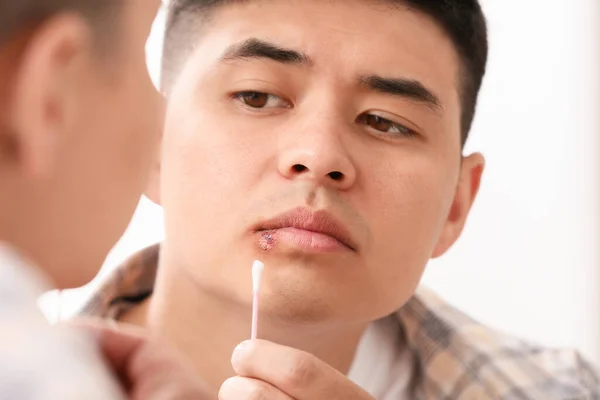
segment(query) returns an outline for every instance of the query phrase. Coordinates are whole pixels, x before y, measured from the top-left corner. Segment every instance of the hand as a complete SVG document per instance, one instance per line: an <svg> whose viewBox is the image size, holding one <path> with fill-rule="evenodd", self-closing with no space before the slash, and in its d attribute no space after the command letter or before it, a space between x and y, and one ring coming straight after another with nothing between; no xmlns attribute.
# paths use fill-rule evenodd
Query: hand
<svg viewBox="0 0 600 400"><path fill-rule="evenodd" d="M223 384L219 393L219 400L247 400L254 399L277 400L372 400L375 399L341 373L309 353L278 345L267 341L258 340L244 342L233 351L232 364L235 372L238 376L231 378Z"/></svg>
<svg viewBox="0 0 600 400"><path fill-rule="evenodd" d="M109 366L119 378L128 397L133 400L169 400L173 399L182 400L189 399L200 400L209 398L208 391L198 379L192 368L185 359L165 344L156 342L144 336L140 330L115 326L111 327L97 322L86 321L75 323L79 327L90 332L96 337L100 348Z"/></svg>

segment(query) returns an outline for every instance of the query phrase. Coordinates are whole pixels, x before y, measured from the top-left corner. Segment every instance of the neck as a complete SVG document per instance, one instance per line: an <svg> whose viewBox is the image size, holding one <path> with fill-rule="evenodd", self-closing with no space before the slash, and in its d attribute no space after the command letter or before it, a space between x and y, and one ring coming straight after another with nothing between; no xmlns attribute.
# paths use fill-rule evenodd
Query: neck
<svg viewBox="0 0 600 400"><path fill-rule="evenodd" d="M50 251L45 251L43 238L41 236L39 227L45 222L40 216L39 210L44 206L37 203L35 208L29 206L33 201L20 196L19 186L13 184L12 180L3 178L0 173L0 185L3 189L0 195L0 241L17 251L30 262L29 267L36 269L38 272L43 274L45 279L51 286L55 285L55 277L52 270L47 270L39 266L48 264L46 254ZM49 249L51 245L46 244ZM51 238L45 241L50 242Z"/></svg>
<svg viewBox="0 0 600 400"><path fill-rule="evenodd" d="M18 251L23 255L30 259L34 259L36 266L38 261L35 257L35 252L31 243L35 241L33 238L36 234L35 228L30 225L30 221L15 204L18 202L13 199L18 196L15 193L14 186L9 185L10 181L5 179L0 179L0 187L9 188L6 192L0 194L0 243L4 243Z"/></svg>
<svg viewBox="0 0 600 400"><path fill-rule="evenodd" d="M234 374L230 361L233 350L238 344L249 338L251 323L251 306L237 303L222 298L199 287L185 271L161 264L154 293L151 299L125 316L124 321L148 327L155 334L173 345L190 358L200 376L214 391L215 396L223 382ZM290 347L309 352L346 375L351 366L357 346L366 326L349 326L333 327L329 324L304 324L300 322L279 321L260 316L259 338Z"/></svg>
<svg viewBox="0 0 600 400"><path fill-rule="evenodd" d="M53 181L49 181L42 184L24 179L16 173L9 177L0 170L0 236L0 240L14 248L31 263L32 267L42 274L49 285L54 288L61 289L81 286L93 277L89 267L81 268L90 257L89 247L82 251L78 246L67 246L69 236L73 237L72 229L74 217L69 214L68 205L60 204L52 193L57 191L53 186ZM92 264L96 261L87 261Z"/></svg>

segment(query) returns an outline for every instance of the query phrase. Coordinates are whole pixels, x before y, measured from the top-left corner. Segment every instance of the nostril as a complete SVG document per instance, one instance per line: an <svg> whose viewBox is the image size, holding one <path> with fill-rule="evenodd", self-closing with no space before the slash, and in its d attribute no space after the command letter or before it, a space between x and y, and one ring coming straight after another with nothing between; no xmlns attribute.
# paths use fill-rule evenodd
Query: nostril
<svg viewBox="0 0 600 400"><path fill-rule="evenodd" d="M299 164L297 164L292 167L292 169L293 171L298 173L305 172L307 169L307 167L303 165Z"/></svg>
<svg viewBox="0 0 600 400"><path fill-rule="evenodd" d="M328 174L330 178L334 180L335 181L340 181L344 178L344 174L338 171L333 171Z"/></svg>

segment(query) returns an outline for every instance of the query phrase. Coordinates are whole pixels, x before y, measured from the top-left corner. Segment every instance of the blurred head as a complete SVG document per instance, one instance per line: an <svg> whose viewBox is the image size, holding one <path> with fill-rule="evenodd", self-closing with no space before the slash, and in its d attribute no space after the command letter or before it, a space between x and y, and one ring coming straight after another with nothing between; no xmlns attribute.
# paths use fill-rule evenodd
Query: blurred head
<svg viewBox="0 0 600 400"><path fill-rule="evenodd" d="M153 177L150 195L165 207L166 239L162 257L167 267L193 279L199 287L224 299L246 304L251 301L250 266L256 258L266 263L261 308L273 318L317 322L365 322L389 314L403 305L413 293L430 258L441 255L458 239L479 186L484 160L479 154L463 157L461 149L471 124L487 58L486 24L477 2L412 1L316 0L288 1L173 1L168 19L163 66L163 87L169 98L161 171Z"/></svg>
<svg viewBox="0 0 600 400"><path fill-rule="evenodd" d="M107 253L125 230L147 181L147 176L162 126L161 100L153 86L146 69L145 43L160 2L156 0L18 0L0 0L0 186L0 240L11 243L44 268L59 287L70 287L84 284L95 275Z"/></svg>

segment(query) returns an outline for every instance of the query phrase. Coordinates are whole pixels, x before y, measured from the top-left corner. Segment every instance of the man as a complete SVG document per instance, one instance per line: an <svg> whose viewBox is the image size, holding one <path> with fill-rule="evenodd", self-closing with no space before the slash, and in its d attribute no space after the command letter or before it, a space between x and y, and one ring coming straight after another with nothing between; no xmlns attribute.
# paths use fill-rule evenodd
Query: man
<svg viewBox="0 0 600 400"><path fill-rule="evenodd" d="M48 287L64 288L82 285L94 276L108 251L123 232L146 184L150 165L162 122L161 99L154 89L146 71L144 45L159 5L159 0L43 0L0 0L0 339L0 399L120 399L129 394L132 398L158 399L198 397L199 386L171 352L134 333L113 331L97 325L86 326L95 333L104 354L104 361L86 336L64 327L50 328L36 305L37 296ZM115 380L118 374L123 386Z"/></svg>
<svg viewBox="0 0 600 400"><path fill-rule="evenodd" d="M161 247L147 249L120 268L84 309L85 314L107 317L144 327L168 340L191 358L199 376L220 399L584 399L600 397L598 375L575 352L544 350L485 328L418 286L428 259L442 255L459 237L479 186L484 164L482 155L460 155L471 125L487 59L486 25L478 1L380 0L224 1L181 0L170 3L164 46L163 89L169 99L162 160L151 179L149 196L164 207L166 235ZM260 302L259 341L248 342L252 297L250 267L257 258L265 263Z"/></svg>

